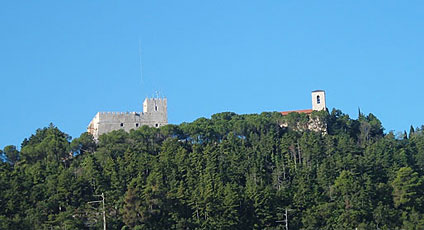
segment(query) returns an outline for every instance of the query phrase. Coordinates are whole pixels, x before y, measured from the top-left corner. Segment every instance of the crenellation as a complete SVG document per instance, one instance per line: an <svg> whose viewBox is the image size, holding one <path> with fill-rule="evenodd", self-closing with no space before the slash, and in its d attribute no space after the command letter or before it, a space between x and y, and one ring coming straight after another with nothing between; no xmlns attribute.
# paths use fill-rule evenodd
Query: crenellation
<svg viewBox="0 0 424 230"><path fill-rule="evenodd" d="M92 120L87 128L87 132L91 133L94 137L97 140L100 135L110 132L114 130L122 129L128 132L132 129L138 128L144 125L152 127L160 127L168 124L167 113L167 98L146 98L143 103L143 112L98 112Z"/></svg>

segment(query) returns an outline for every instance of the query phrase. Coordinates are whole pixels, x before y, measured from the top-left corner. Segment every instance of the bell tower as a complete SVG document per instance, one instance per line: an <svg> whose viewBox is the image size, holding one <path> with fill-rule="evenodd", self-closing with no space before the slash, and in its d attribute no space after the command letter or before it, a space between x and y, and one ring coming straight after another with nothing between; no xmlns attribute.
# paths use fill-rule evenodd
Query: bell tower
<svg viewBox="0 0 424 230"><path fill-rule="evenodd" d="M314 90L316 91L312 91L312 110L317 111L325 110L326 108L326 104L325 91L323 90Z"/></svg>

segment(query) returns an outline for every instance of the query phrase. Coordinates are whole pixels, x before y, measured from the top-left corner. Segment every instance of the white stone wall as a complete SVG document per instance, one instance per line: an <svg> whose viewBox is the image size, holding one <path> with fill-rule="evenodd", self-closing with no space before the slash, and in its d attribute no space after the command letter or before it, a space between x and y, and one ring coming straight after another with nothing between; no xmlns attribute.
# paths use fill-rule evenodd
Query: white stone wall
<svg viewBox="0 0 424 230"><path fill-rule="evenodd" d="M160 127L168 124L167 113L167 98L146 98L143 104L143 112L98 112L92 120L87 128L87 132L91 133L96 140L100 135L116 130L123 129L128 132L132 129L136 129L144 125L152 127Z"/></svg>
<svg viewBox="0 0 424 230"><path fill-rule="evenodd" d="M317 90L312 92L312 109L316 111L326 110L326 104L325 91L321 90Z"/></svg>
<svg viewBox="0 0 424 230"><path fill-rule="evenodd" d="M289 123L288 125L287 121L282 121L284 122L280 123L280 127L284 128L288 128L301 132L305 132L303 131L310 130L316 132L320 132L324 134L327 134L327 124L318 117L312 117L310 113L308 116L310 116L309 117L307 122L297 122L293 127L289 127Z"/></svg>
<svg viewBox="0 0 424 230"><path fill-rule="evenodd" d="M167 99L165 98L146 98L143 103L143 113L156 112L165 112L166 114L167 108Z"/></svg>

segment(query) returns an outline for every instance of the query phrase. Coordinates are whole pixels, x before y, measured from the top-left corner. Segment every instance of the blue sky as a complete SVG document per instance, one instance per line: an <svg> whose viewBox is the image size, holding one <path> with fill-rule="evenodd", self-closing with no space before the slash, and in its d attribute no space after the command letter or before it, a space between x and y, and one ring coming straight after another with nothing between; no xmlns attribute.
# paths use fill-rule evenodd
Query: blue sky
<svg viewBox="0 0 424 230"><path fill-rule="evenodd" d="M381 120L387 132L409 130L410 125L419 126L424 124L422 95L424 80L424 1L67 1L2 1L0 9L0 107L0 148L10 144L19 146L23 139L51 122L73 137L79 137L97 111L142 111L142 100L158 91L168 98L168 115L170 123L177 124L225 111L232 111L241 114L311 108L310 91L317 89L326 89L328 107L339 109L357 119L358 106L365 113L373 113ZM140 43L141 49L142 76L140 72Z"/></svg>

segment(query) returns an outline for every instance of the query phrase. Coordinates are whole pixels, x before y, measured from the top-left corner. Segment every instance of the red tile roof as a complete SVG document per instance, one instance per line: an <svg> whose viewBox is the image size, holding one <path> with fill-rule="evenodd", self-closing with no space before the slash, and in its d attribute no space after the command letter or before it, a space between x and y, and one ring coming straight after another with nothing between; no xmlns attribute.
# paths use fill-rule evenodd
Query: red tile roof
<svg viewBox="0 0 424 230"><path fill-rule="evenodd" d="M298 113L304 113L309 114L313 112L313 111L312 109L308 109L306 110L302 110L286 111L280 113L283 115L283 116L288 114L291 113L295 112Z"/></svg>

